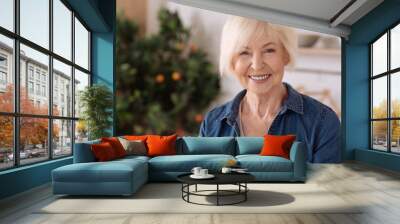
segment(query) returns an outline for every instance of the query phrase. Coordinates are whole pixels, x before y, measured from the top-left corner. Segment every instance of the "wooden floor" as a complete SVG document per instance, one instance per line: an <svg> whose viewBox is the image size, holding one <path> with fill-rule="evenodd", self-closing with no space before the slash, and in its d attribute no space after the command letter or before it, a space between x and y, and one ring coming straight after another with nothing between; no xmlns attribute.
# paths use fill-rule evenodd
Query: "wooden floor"
<svg viewBox="0 0 400 224"><path fill-rule="evenodd" d="M350 203L354 201L367 203L361 213L353 214L150 214L37 214L32 212L38 208L54 200L49 185L43 186L28 192L0 201L0 223L27 223L31 224L70 223L84 223L127 224L131 223L144 224L178 224L182 223L205 224L217 224L224 223L233 224L244 223L248 224L259 223L302 223L306 224L321 223L359 223L400 224L400 174L391 172L357 163L346 163L338 165L314 165L310 166L308 182L318 184L333 192Z"/></svg>

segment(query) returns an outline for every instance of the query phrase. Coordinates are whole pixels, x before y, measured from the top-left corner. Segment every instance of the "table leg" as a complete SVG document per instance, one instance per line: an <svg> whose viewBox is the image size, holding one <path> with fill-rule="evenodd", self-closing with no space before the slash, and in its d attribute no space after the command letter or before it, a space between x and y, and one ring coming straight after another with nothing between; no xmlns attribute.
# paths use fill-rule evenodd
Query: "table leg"
<svg viewBox="0 0 400 224"><path fill-rule="evenodd" d="M247 181L245 184L245 201L247 201L247 191L248 193L247 185Z"/></svg>
<svg viewBox="0 0 400 224"><path fill-rule="evenodd" d="M217 206L219 206L219 184L217 184Z"/></svg>
<svg viewBox="0 0 400 224"><path fill-rule="evenodd" d="M188 190L187 197L187 201L190 202L189 198L190 192L190 184L188 184L187 187L187 192Z"/></svg>
<svg viewBox="0 0 400 224"><path fill-rule="evenodd" d="M184 199L184 185L182 182L181 189L182 199Z"/></svg>

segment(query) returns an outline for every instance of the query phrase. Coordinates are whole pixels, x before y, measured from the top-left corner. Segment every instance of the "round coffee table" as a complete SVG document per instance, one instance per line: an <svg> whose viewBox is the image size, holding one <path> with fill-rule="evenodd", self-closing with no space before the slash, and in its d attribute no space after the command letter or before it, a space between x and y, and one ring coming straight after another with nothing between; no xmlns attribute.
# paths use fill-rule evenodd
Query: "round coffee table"
<svg viewBox="0 0 400 224"><path fill-rule="evenodd" d="M182 183L181 192L182 190L182 199L189 203L203 205L217 205L217 206L238 204L247 200L247 193L249 190L246 184L255 180L255 178L253 175L246 173L231 173L225 174L219 173L213 174L215 177L211 179L194 179L190 177L191 173L186 174L178 175L177 180ZM190 200L190 196L216 197L216 204L207 204L197 203ZM241 196L239 200L229 203L220 203L221 197L229 197L232 196ZM196 185L216 185L216 190L198 190ZM220 185L234 185L238 186L238 190L228 190L220 189ZM195 191L190 191L190 186L195 185ZM206 194L204 193L215 192L215 194Z"/></svg>

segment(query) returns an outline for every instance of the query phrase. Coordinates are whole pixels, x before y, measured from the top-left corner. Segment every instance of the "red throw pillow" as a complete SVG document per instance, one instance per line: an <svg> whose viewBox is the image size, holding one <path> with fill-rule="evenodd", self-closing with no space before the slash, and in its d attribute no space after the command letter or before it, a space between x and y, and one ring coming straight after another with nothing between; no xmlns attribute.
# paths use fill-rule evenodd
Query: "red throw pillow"
<svg viewBox="0 0 400 224"><path fill-rule="evenodd" d="M280 136L276 135L268 135L268 134L264 136L264 142L262 150L261 149L260 155L265 156L278 156L283 157L287 159L290 159L290 149L292 145L296 138L296 136L294 135L284 135Z"/></svg>
<svg viewBox="0 0 400 224"><path fill-rule="evenodd" d="M114 137L103 137L101 140L101 142L106 142L110 143L110 144L114 150L116 155L118 158L125 157L126 155L126 151L123 147L118 138Z"/></svg>
<svg viewBox="0 0 400 224"><path fill-rule="evenodd" d="M155 157L153 156L170 155L175 155L176 153L175 143L176 143L177 136L175 133L174 135L168 136L148 135L146 142L147 142L148 150L148 156Z"/></svg>
<svg viewBox="0 0 400 224"><path fill-rule="evenodd" d="M117 157L113 148L111 144L107 142L103 142L98 144L93 144L91 145L91 149L97 161L107 161L112 160L117 158Z"/></svg>

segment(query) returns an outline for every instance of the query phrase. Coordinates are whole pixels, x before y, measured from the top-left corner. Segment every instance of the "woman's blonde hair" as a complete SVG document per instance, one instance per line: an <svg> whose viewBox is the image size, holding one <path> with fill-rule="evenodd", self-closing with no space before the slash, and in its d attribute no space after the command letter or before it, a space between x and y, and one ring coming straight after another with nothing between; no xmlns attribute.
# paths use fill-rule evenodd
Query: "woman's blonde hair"
<svg viewBox="0 0 400 224"><path fill-rule="evenodd" d="M242 46L249 42L250 38L256 35L276 35L282 44L289 56L288 66L293 68L295 56L297 48L297 35L293 29L263 21L236 16L231 16L226 22L223 28L221 39L220 52L220 60L219 67L221 76L228 73L233 73L233 58Z"/></svg>

